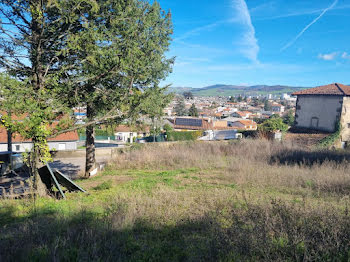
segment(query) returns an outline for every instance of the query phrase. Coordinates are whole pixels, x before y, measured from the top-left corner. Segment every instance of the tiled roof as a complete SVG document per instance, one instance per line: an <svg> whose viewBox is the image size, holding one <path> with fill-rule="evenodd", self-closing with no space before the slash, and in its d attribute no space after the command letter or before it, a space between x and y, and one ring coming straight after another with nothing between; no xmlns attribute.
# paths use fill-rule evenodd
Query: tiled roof
<svg viewBox="0 0 350 262"><path fill-rule="evenodd" d="M175 119L174 129L179 129L196 130L208 130L213 128L213 126L212 122L210 123L209 124L209 119L205 118L184 117L183 117L177 118L179 119L185 119L200 120L201 125L182 125L176 124L176 120Z"/></svg>
<svg viewBox="0 0 350 262"><path fill-rule="evenodd" d="M249 125L256 126L257 125L254 121L250 120L240 120L236 122L239 122L244 125L247 126L251 126Z"/></svg>
<svg viewBox="0 0 350 262"><path fill-rule="evenodd" d="M116 127L115 132L148 132L150 131L150 127L148 126L132 126L124 125L120 125Z"/></svg>
<svg viewBox="0 0 350 262"><path fill-rule="evenodd" d="M292 95L329 95L346 96L350 95L350 86L343 85L343 84L334 83L332 84L326 85L299 91L293 93Z"/></svg>
<svg viewBox="0 0 350 262"><path fill-rule="evenodd" d="M53 138L50 138L47 140L52 142L55 141L78 141L79 139L79 137L77 131L72 131L70 132L64 133L57 136ZM0 143L7 143L7 130L2 126L0 126ZM25 140L18 134L14 134L12 140L13 143L28 142L32 141L30 140Z"/></svg>

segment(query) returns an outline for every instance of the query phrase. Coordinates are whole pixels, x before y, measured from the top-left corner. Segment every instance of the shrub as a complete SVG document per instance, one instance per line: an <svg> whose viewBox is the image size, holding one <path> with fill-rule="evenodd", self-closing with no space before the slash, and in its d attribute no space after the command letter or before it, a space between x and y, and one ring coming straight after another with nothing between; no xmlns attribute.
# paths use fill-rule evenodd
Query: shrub
<svg viewBox="0 0 350 262"><path fill-rule="evenodd" d="M283 124L283 119L279 117L274 117L267 120L262 124L259 126L259 130L266 132L274 132L279 130L283 132L287 131L288 129L288 124L287 126L284 122Z"/></svg>
<svg viewBox="0 0 350 262"><path fill-rule="evenodd" d="M169 131L171 132L167 132L167 140L170 141L192 141L197 140L201 135L202 137L203 133L202 131Z"/></svg>
<svg viewBox="0 0 350 262"><path fill-rule="evenodd" d="M163 129L164 131L169 132L173 131L173 127L169 124L164 124Z"/></svg>
<svg viewBox="0 0 350 262"><path fill-rule="evenodd" d="M321 140L319 143L319 147L323 148L327 148L330 147L335 144L340 137L341 127L340 123L337 123L335 132Z"/></svg>
<svg viewBox="0 0 350 262"><path fill-rule="evenodd" d="M93 188L95 190L104 190L111 189L112 187L112 180L108 180L104 182Z"/></svg>

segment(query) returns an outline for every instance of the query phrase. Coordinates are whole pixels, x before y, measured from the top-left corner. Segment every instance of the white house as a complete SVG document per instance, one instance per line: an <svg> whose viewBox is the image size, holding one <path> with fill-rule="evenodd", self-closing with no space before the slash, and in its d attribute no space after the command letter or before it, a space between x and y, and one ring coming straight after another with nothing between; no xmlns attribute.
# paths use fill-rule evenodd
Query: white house
<svg viewBox="0 0 350 262"><path fill-rule="evenodd" d="M54 138L48 138L48 145L51 150L63 151L64 150L76 150L79 139L78 133L75 131L73 131L58 135ZM24 140L20 135L16 134L12 136L12 152L23 152L30 151L33 145L30 140ZM0 127L0 152L8 151L7 131L4 127Z"/></svg>
<svg viewBox="0 0 350 262"><path fill-rule="evenodd" d="M145 128L138 127L138 128L125 125L119 125L115 130L115 138L118 142L125 143L132 143L137 139L135 138L140 138L148 136L150 134L150 130L149 127L143 127Z"/></svg>
<svg viewBox="0 0 350 262"><path fill-rule="evenodd" d="M277 113L283 113L285 111L285 107L282 105L277 103L273 103L271 107L272 112Z"/></svg>

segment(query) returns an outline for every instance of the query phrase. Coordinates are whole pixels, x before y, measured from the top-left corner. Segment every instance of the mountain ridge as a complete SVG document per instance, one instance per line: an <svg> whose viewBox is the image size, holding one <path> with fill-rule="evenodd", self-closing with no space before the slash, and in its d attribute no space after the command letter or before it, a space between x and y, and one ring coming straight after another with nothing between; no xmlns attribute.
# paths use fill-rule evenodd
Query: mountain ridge
<svg viewBox="0 0 350 262"><path fill-rule="evenodd" d="M249 86L237 85L215 84L216 85L206 86L201 88L181 87L171 87L169 91L179 94L190 91L196 96L233 96L241 94L242 95L255 95L274 94L276 95L286 93L291 93L300 90L308 88L308 87L291 86L281 85L255 85Z"/></svg>

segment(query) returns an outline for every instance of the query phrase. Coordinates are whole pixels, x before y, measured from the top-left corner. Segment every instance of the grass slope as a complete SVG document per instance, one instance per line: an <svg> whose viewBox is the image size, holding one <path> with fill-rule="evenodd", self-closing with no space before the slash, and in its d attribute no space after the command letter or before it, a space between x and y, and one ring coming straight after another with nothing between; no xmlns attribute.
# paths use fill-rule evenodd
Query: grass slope
<svg viewBox="0 0 350 262"><path fill-rule="evenodd" d="M241 142L183 143L144 146L122 151L100 176L77 182L88 190L89 194L77 193L68 194L67 202L52 199L22 200L0 200L0 261L205 261L298 261L349 260L350 220L348 209L350 202L348 195L350 191L349 156L346 152L324 151L307 151L285 144L246 140Z"/></svg>

